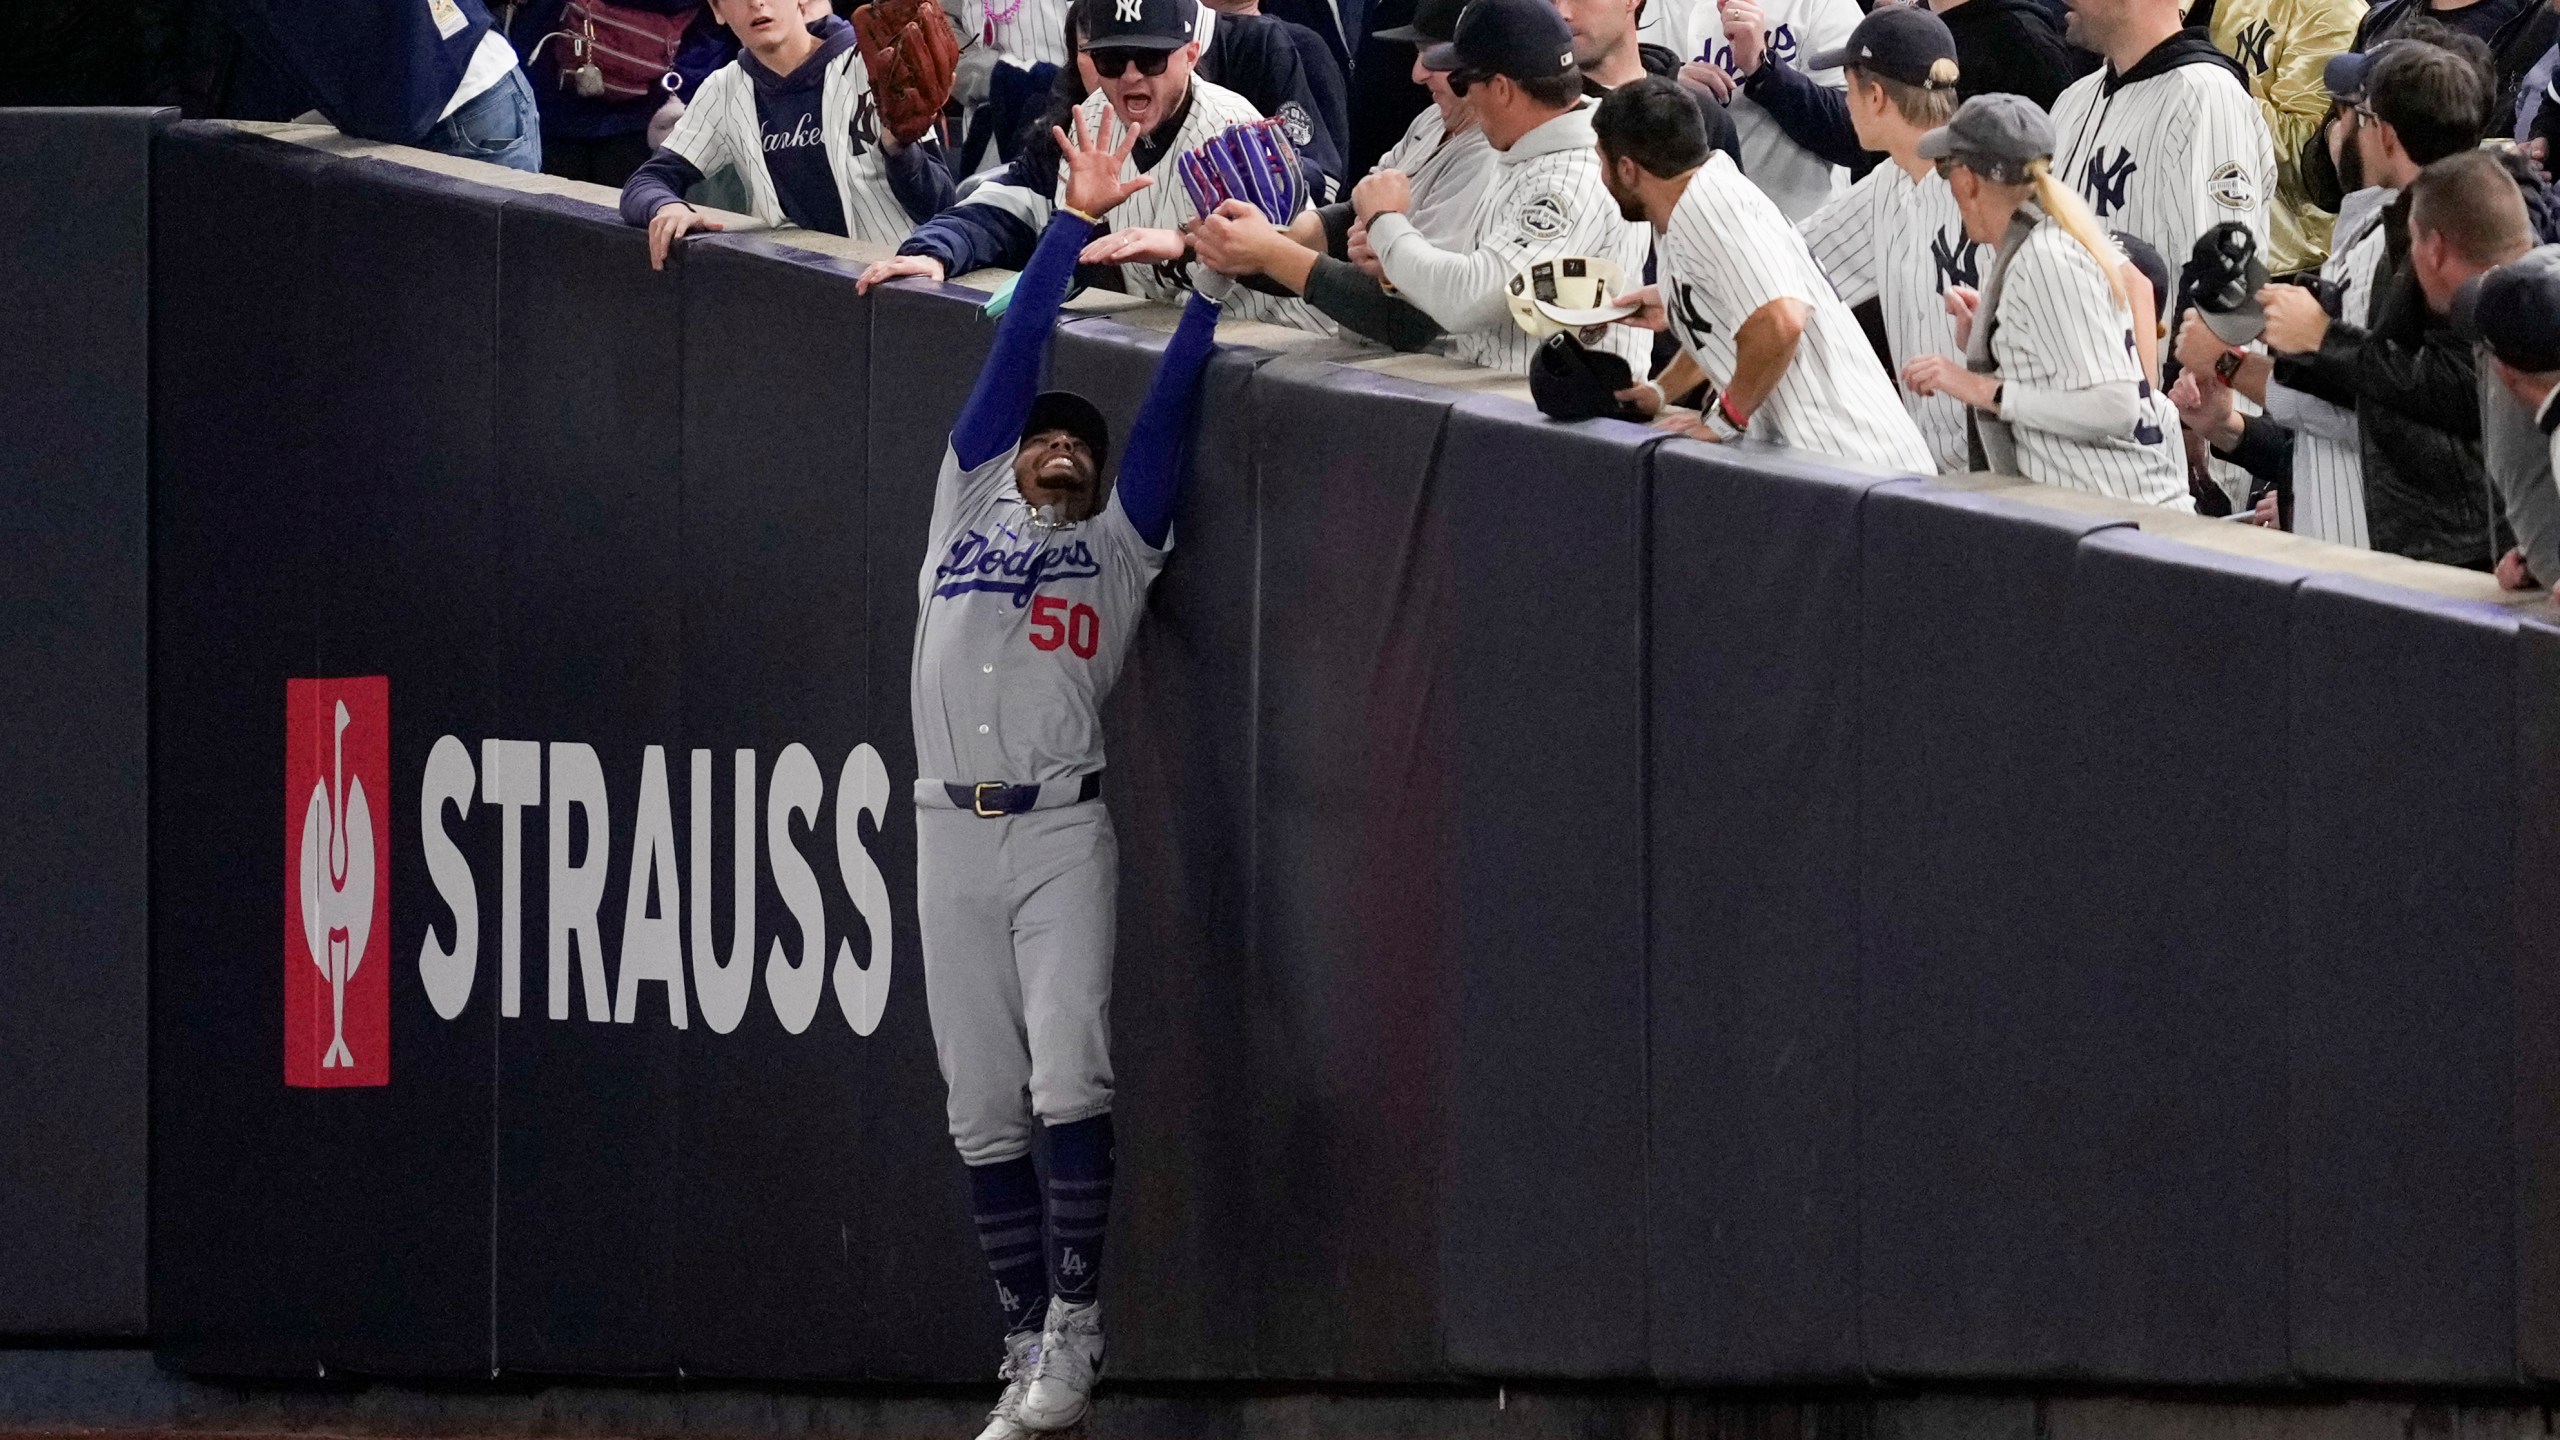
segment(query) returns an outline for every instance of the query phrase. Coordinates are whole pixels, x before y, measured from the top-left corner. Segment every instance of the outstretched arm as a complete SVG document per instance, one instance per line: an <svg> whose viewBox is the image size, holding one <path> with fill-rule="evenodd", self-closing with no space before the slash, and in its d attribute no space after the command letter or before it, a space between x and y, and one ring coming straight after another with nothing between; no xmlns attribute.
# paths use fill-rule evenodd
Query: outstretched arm
<svg viewBox="0 0 2560 1440"><path fill-rule="evenodd" d="M988 462L1018 440L1036 394L1041 365L1058 311L1072 283L1077 258L1102 215L1153 182L1144 176L1124 181L1119 177L1140 133L1133 125L1113 140L1096 140L1079 114L1074 135L1053 128L1067 174L1064 196L1019 278L990 355L953 431L952 450L964 473Z"/></svg>
<svg viewBox="0 0 2560 1440"><path fill-rule="evenodd" d="M1018 441L1036 395L1043 361L1058 311L1072 283L1078 255L1095 228L1089 220L1062 209L1054 213L1031 258L1020 275L985 365L952 433L952 449L963 471L974 470Z"/></svg>
<svg viewBox="0 0 2560 1440"><path fill-rule="evenodd" d="M1121 507L1142 539L1152 548L1162 549L1169 534L1173 508L1184 478L1184 447L1200 379L1214 347L1214 329L1221 309L1216 301L1196 293L1188 300L1182 319L1163 356L1131 429L1115 488Z"/></svg>

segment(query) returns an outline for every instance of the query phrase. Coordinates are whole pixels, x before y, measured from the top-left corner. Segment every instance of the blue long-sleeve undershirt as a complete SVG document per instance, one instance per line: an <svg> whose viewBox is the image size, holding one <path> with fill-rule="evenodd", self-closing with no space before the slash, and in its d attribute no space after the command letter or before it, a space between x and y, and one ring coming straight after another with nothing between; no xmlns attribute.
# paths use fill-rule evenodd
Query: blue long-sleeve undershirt
<svg viewBox="0 0 2560 1440"><path fill-rule="evenodd" d="M964 471L976 469L1017 443L1037 394L1044 358L1059 310L1073 282L1077 257L1094 232L1091 223L1060 208L1054 213L1018 279L987 360L952 432L952 451Z"/></svg>
<svg viewBox="0 0 2560 1440"><path fill-rule="evenodd" d="M1214 332L1220 309L1218 303L1196 293L1191 295L1179 324L1164 353L1131 428L1115 488L1124 513L1148 545L1161 550L1169 533L1173 509L1185 477L1184 455L1190 417L1207 361L1214 349Z"/></svg>

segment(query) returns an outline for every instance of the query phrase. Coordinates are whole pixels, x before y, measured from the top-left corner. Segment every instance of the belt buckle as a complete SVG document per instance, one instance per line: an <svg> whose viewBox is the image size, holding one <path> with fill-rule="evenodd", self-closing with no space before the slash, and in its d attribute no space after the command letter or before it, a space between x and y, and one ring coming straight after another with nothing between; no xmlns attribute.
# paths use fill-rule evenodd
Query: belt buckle
<svg viewBox="0 0 2560 1440"><path fill-rule="evenodd" d="M1003 818L1010 812L1000 809L988 809L988 791L1003 791L1006 787L1003 782L979 782L973 787L972 796L973 811L979 818Z"/></svg>

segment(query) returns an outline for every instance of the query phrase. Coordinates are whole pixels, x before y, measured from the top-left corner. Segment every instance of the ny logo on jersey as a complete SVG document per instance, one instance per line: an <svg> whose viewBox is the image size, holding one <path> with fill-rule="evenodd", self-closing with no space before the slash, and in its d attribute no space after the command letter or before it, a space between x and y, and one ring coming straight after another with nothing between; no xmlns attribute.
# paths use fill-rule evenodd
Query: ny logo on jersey
<svg viewBox="0 0 2560 1440"><path fill-rule="evenodd" d="M2264 75L2271 69L2269 53L2274 34L2271 22L2261 19L2242 26L2234 36L2235 57L2251 75Z"/></svg>
<svg viewBox="0 0 2560 1440"><path fill-rule="evenodd" d="M855 112L850 125L850 153L859 156L878 141L878 109L875 95L867 88L858 99Z"/></svg>
<svg viewBox="0 0 2560 1440"><path fill-rule="evenodd" d="M1713 332L1713 326L1698 307L1694 287L1685 281L1674 281L1671 286L1673 301L1671 317L1684 331L1692 349L1702 349Z"/></svg>
<svg viewBox="0 0 2560 1440"><path fill-rule="evenodd" d="M1102 572L1086 541L1047 546L1032 544L1009 550L999 547L975 530L955 539L949 556L936 569L935 597L947 598L978 590L1011 596L1017 609L1028 605L1034 592L1047 582L1097 577Z"/></svg>
<svg viewBox="0 0 2560 1440"><path fill-rule="evenodd" d="M2126 206L2129 181L2139 168L2128 149L2120 147L2113 152L2114 158L2109 160L2107 151L2103 147L2091 155L2086 166L2082 188L2096 215L2101 218L2107 217Z"/></svg>
<svg viewBox="0 0 2560 1440"><path fill-rule="evenodd" d="M1122 24L1135 24L1141 22L1143 15L1143 0L1115 0L1114 17L1116 22Z"/></svg>
<svg viewBox="0 0 2560 1440"><path fill-rule="evenodd" d="M2145 445L2157 445L2163 443L2166 432L2146 415L2138 414L2134 434L2137 441ZM2127 353L2134 361L2138 371L2142 370L2141 358L2134 333L2129 329L2124 332L2124 342ZM2146 372L2138 382L2138 398L2146 404L2155 393Z"/></svg>
<svg viewBox="0 0 2560 1440"><path fill-rule="evenodd" d="M1963 235L1960 222L1952 231L1942 230L1931 239L1931 253L1938 275L1938 290L1942 294L1952 287L1979 288L1977 248Z"/></svg>

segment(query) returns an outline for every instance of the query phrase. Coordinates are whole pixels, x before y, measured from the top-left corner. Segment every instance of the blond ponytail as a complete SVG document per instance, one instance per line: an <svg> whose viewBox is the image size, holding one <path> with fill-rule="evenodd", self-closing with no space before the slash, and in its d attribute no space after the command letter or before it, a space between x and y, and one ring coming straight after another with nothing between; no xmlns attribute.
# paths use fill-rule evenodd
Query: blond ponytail
<svg viewBox="0 0 2560 1440"><path fill-rule="evenodd" d="M2134 311L2121 273L2126 258L2101 229L2085 202L2052 173L2049 158L2036 158L2025 166L2039 206L2084 248L2097 263L2121 312L2130 317Z"/></svg>

